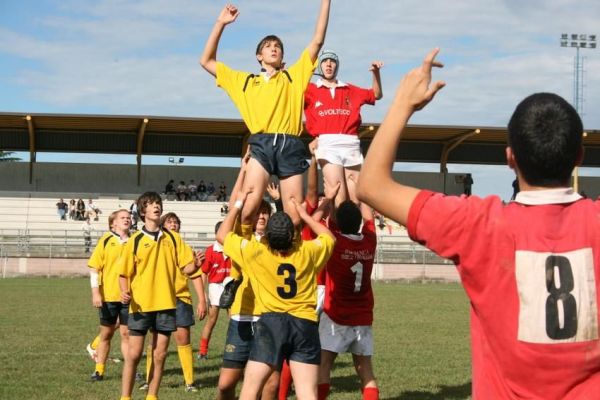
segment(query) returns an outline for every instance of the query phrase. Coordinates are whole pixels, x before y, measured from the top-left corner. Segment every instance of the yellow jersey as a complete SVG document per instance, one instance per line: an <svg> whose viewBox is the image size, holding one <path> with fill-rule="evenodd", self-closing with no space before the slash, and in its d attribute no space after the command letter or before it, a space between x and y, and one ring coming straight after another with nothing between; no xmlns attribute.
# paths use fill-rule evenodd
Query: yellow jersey
<svg viewBox="0 0 600 400"><path fill-rule="evenodd" d="M297 62L288 69L279 71L268 79L260 74L256 75L246 72L234 70L221 62L217 62L216 73L216 84L225 90L239 111L251 134L258 133L279 133L299 136L302 132L302 118L304 106L304 93L318 61L312 61L307 49L305 49Z"/></svg>
<svg viewBox="0 0 600 400"><path fill-rule="evenodd" d="M104 234L98 241L88 262L88 266L98 271L99 279L99 289L104 302L120 302L120 297L119 274L118 263L119 259L127 241L122 241L119 235L111 231Z"/></svg>
<svg viewBox="0 0 600 400"><path fill-rule="evenodd" d="M120 275L128 278L131 292L130 313L176 309L176 290L175 286L177 269L181 269L194 261L191 248L184 243L179 234L164 229L159 231L156 239L152 234L140 231L131 236L125 247L119 264Z"/></svg>
<svg viewBox="0 0 600 400"><path fill-rule="evenodd" d="M316 275L332 254L335 242L329 235L323 234L310 241L297 241L289 252L284 254L271 250L265 242L246 239L230 231L225 238L224 247L225 253L241 266L244 277L248 277L254 291L260 313L269 312L288 313L296 317L317 321L316 306Z"/></svg>
<svg viewBox="0 0 600 400"><path fill-rule="evenodd" d="M256 302L254 292L250 283L248 276L243 277L241 266L232 259L230 275L233 279L243 279L236 293L235 299L230 308L230 315L237 315L246 317L251 316L260 316L260 311ZM252 225L241 224L241 236L249 240L257 240L254 235Z"/></svg>
<svg viewBox="0 0 600 400"><path fill-rule="evenodd" d="M194 279L199 278L202 274L202 270L199 268L197 272L190 276L189 277L182 272L178 267L176 270L176 283L175 281L176 298L188 304L193 304L191 292L190 292L188 283L190 279ZM183 242L185 246L189 247L193 256L194 252L193 249L187 243Z"/></svg>

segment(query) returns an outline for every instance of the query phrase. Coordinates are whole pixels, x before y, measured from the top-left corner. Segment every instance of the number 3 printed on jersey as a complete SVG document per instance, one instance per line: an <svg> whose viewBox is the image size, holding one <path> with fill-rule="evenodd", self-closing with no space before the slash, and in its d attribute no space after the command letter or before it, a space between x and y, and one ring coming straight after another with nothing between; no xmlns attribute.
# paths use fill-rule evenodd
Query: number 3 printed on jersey
<svg viewBox="0 0 600 400"><path fill-rule="evenodd" d="M592 249L586 248L565 253L540 253L528 251L516 251L516 276L519 295L519 316L518 339L525 342L536 343L545 343L580 342L598 339L596 290Z"/></svg>
<svg viewBox="0 0 600 400"><path fill-rule="evenodd" d="M277 270L277 275L285 276L283 282L284 286L277 286L277 292L280 297L284 299L290 299L295 297L297 293L296 270L294 266L290 264L280 264Z"/></svg>

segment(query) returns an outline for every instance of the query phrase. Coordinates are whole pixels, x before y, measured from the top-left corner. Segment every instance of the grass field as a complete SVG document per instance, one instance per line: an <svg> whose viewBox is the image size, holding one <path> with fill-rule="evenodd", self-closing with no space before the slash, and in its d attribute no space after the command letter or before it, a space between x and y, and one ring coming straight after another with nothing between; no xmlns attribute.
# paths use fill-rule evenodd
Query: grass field
<svg viewBox="0 0 600 400"><path fill-rule="evenodd" d="M85 351L85 346L97 333L97 315L92 307L88 278L16 278L0 280L0 399L118 399L120 394L120 376L122 364L111 363L107 365L105 382L91 383L89 377L95 367ZM375 287L376 309L374 328L375 345L374 366L380 389L382 399L415 400L470 399L470 357L468 327L468 302L459 284L429 283L376 283ZM193 398L214 399L226 326L226 318L222 314L210 344L209 359L195 363L195 375L204 387L197 393L184 393L175 346L171 344L160 394L161 400ZM340 355L332 375L332 392L329 398L335 400L360 398L358 382L349 355ZM192 328L193 344L196 352L201 323ZM118 334L113 343L113 355L119 355ZM133 399L144 399L143 393L136 390Z"/></svg>

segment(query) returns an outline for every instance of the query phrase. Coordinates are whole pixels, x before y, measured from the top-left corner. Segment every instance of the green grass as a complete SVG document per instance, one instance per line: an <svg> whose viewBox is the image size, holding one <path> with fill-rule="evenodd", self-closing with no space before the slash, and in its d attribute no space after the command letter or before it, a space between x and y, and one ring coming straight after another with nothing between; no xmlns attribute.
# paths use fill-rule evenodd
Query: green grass
<svg viewBox="0 0 600 400"><path fill-rule="evenodd" d="M92 307L88 278L16 278L0 280L0 399L118 399L120 394L120 376L122 364L111 363L107 365L105 382L93 383L88 380L95 367L85 351L85 346L97 333L97 315ZM422 400L470 398L470 358L468 324L468 302L459 284L428 283L376 283L375 287L376 309L374 326L375 350L373 361L382 399ZM195 362L195 376L204 385L198 394L184 393L175 346L171 344L160 394L162 400L189 398L213 399L215 394L226 325L226 317L222 314L211 339L208 361ZM349 355L339 355L332 376L332 392L329 398L335 400L360 398L358 381ZM192 329L192 343L196 352L202 321ZM113 341L113 354L119 355L118 334ZM134 392L134 399L144 399L143 393Z"/></svg>

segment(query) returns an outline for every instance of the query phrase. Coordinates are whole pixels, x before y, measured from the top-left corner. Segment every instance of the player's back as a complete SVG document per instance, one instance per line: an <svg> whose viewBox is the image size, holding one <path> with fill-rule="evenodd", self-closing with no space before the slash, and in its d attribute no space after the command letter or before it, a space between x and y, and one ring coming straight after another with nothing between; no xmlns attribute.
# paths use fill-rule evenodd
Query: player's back
<svg viewBox="0 0 600 400"><path fill-rule="evenodd" d="M326 286L324 310L332 320L339 324L352 326L372 324L374 300L371 283L371 278L376 246L376 236L372 219L364 224L362 234L356 235L345 235L335 230L333 232L336 238L336 243L333 253L326 266Z"/></svg>

